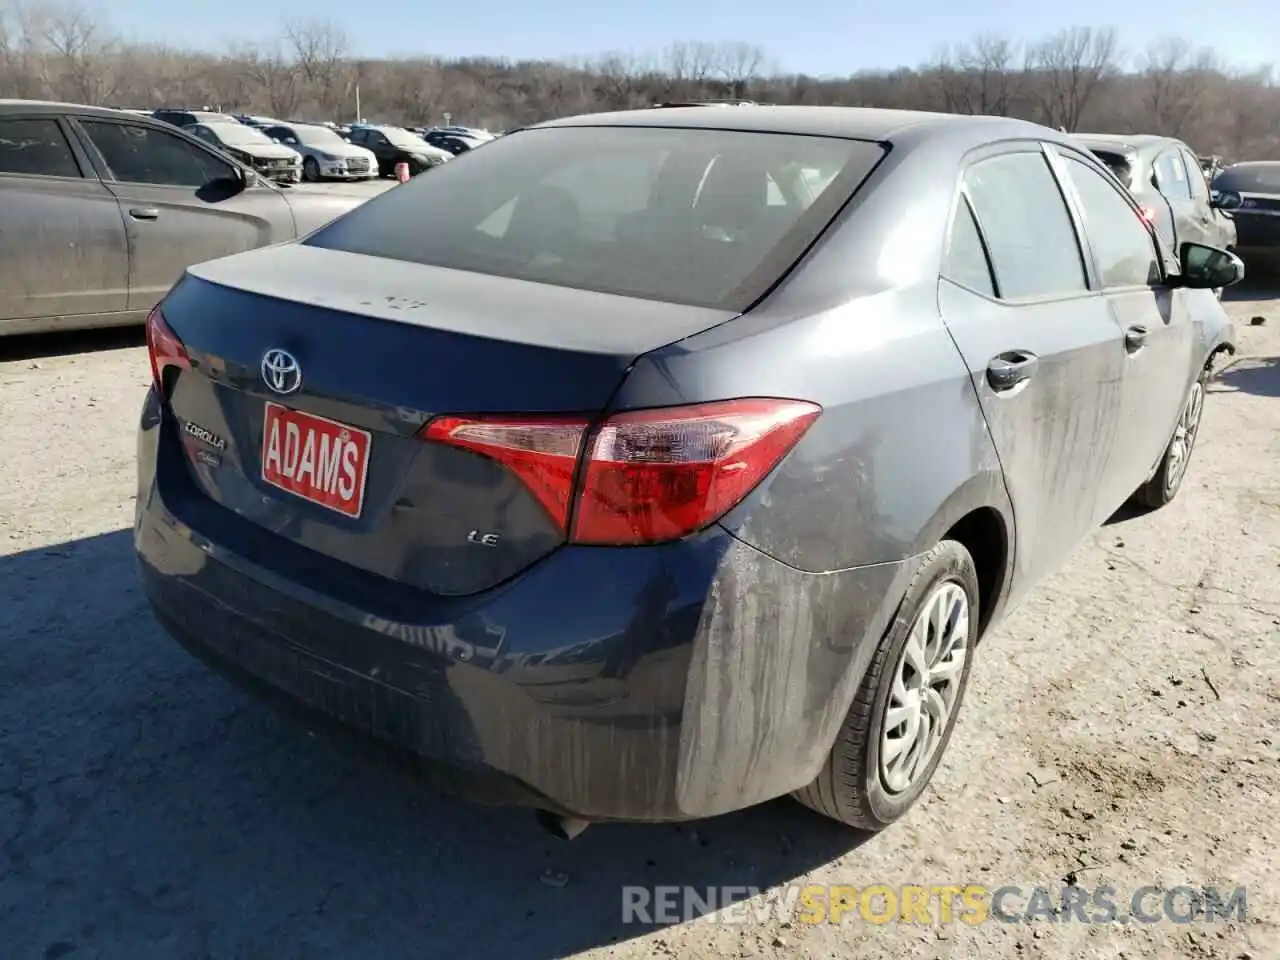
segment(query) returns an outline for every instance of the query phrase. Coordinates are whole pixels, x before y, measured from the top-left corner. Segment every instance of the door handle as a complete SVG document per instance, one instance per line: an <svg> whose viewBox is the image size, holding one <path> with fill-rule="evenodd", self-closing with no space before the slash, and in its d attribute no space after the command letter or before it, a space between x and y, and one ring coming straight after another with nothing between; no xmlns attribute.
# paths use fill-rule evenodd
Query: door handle
<svg viewBox="0 0 1280 960"><path fill-rule="evenodd" d="M1135 325L1126 329L1125 334L1125 346L1127 351L1132 354L1140 350L1146 343L1149 336L1149 331L1145 326Z"/></svg>
<svg viewBox="0 0 1280 960"><path fill-rule="evenodd" d="M160 214L159 209L152 207L144 207L140 208L133 208L129 210L129 216L135 220L150 221L157 220Z"/></svg>
<svg viewBox="0 0 1280 960"><path fill-rule="evenodd" d="M990 361L987 368L987 378L990 385L995 391L1007 391L1033 377L1038 367L1038 357L1028 351L1014 350L999 355Z"/></svg>

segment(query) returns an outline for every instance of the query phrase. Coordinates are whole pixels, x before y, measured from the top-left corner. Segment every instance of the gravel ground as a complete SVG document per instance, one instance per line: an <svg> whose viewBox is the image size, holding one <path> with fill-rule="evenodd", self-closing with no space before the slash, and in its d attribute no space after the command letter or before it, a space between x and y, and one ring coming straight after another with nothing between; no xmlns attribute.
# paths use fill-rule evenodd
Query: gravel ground
<svg viewBox="0 0 1280 960"><path fill-rule="evenodd" d="M850 835L786 800L688 827L597 826L569 845L541 833L528 813L482 809L421 793L395 772L362 763L296 731L191 660L151 622L135 582L127 530L133 510L133 424L149 374L141 337L132 332L0 342L0 897L0 956L25 958L496 957L776 957L947 958L1280 957L1280 473L1280 299L1254 292L1229 305L1241 320L1242 356L1213 389L1187 485L1174 505L1152 516L1119 520L1098 531L983 646L957 734L933 790L906 821L874 839ZM623 884L761 887L795 884L969 884L1058 887L1112 885L1122 906L1141 886L1247 887L1247 921L1207 923L870 924L855 911L837 925L777 917L749 923L692 922L658 929L622 922Z"/></svg>

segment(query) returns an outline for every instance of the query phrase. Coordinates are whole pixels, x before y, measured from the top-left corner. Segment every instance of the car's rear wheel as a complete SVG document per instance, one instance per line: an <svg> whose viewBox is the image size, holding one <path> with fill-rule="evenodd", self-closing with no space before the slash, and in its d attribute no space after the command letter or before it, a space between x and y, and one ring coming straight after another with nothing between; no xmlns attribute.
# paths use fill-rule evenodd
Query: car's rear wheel
<svg viewBox="0 0 1280 960"><path fill-rule="evenodd" d="M1160 464L1152 478L1134 493L1134 499L1139 505L1151 509L1157 509L1172 501L1180 489L1188 466L1200 426L1209 373L1207 369L1198 376L1189 389L1178 421Z"/></svg>
<svg viewBox="0 0 1280 960"><path fill-rule="evenodd" d="M303 175L305 180L309 182L317 182L320 178L320 172L318 164L314 157L305 157L303 165Z"/></svg>
<svg viewBox="0 0 1280 960"><path fill-rule="evenodd" d="M978 631L978 581L973 559L962 544L947 539L924 556L886 633L879 643L825 765L815 781L794 795L801 803L833 819L861 829L879 831L904 816L927 787L949 742L969 677Z"/></svg>

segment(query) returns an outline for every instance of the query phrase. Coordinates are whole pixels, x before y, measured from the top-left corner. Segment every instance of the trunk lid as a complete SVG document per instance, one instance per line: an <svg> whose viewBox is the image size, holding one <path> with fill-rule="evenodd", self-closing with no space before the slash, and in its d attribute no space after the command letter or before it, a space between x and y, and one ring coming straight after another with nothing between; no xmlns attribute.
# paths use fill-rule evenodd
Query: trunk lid
<svg viewBox="0 0 1280 960"><path fill-rule="evenodd" d="M437 595L464 595L486 589L518 573L563 543L563 533L523 483L503 466L475 453L422 441L418 431L434 416L447 413L594 414L604 409L636 356L731 318L732 314L385 260L289 243L196 266L163 303L164 318L186 347L193 365L172 384L170 400L194 483L203 495L264 529L325 557ZM265 354L284 350L301 370L300 386L287 393L274 392L266 382L281 365L264 369Z"/></svg>

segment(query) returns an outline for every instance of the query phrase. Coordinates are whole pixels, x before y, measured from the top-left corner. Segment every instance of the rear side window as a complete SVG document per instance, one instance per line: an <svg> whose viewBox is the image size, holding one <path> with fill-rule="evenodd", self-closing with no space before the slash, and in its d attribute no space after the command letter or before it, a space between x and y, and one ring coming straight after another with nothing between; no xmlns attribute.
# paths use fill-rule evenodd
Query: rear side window
<svg viewBox="0 0 1280 960"><path fill-rule="evenodd" d="M1103 150L1093 150L1092 153L1109 168L1114 175L1129 189L1133 190L1133 172L1132 167L1128 159L1120 153Z"/></svg>
<svg viewBox="0 0 1280 960"><path fill-rule="evenodd" d="M1181 154L1187 171L1191 196L1196 199L1208 199L1209 193L1206 177L1200 161L1186 150L1181 150Z"/></svg>
<svg viewBox="0 0 1280 960"><path fill-rule="evenodd" d="M1151 233L1125 198L1100 173L1075 158L1064 156L1065 168L1080 200L1086 226L1104 288L1148 286L1161 280L1160 265Z"/></svg>
<svg viewBox="0 0 1280 960"><path fill-rule="evenodd" d="M965 186L988 247L1002 300L1073 295L1087 290L1087 282L1078 240L1065 201L1045 157L1038 152L1004 154L976 162L965 173Z"/></svg>
<svg viewBox="0 0 1280 960"><path fill-rule="evenodd" d="M834 138L715 130L611 127L572 127L528 130L504 137L362 206L312 236L308 245L588 290L729 310L742 310L764 293L810 244L884 154L880 144Z"/></svg>
<svg viewBox="0 0 1280 960"><path fill-rule="evenodd" d="M29 119L0 119L0 174L18 174L80 178L81 172L70 147L57 121L51 118Z"/></svg>
<svg viewBox="0 0 1280 960"><path fill-rule="evenodd" d="M957 204L950 233L943 274L945 278L978 293L991 297L997 296L990 265L968 199L962 195Z"/></svg>
<svg viewBox="0 0 1280 960"><path fill-rule="evenodd" d="M1192 194L1187 171L1180 151L1170 148L1158 156L1155 166L1155 173L1160 192L1170 199L1190 199Z"/></svg>

